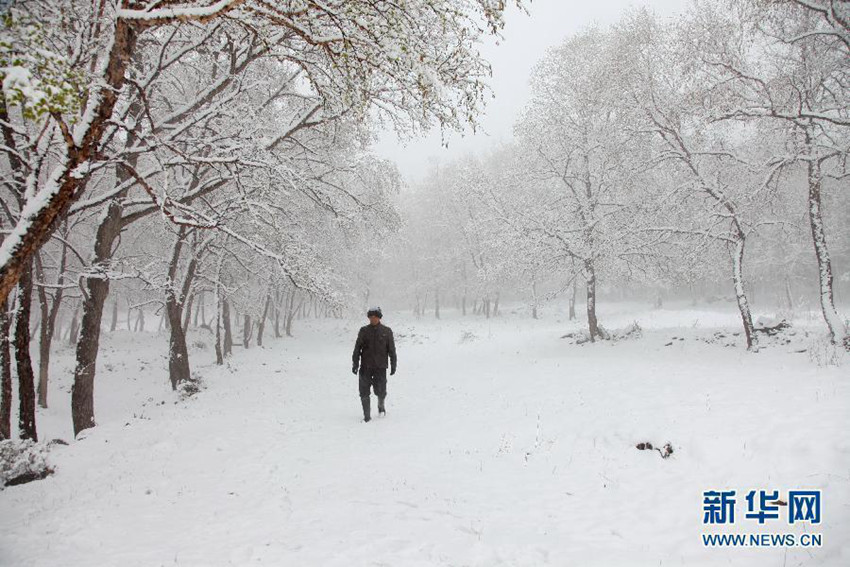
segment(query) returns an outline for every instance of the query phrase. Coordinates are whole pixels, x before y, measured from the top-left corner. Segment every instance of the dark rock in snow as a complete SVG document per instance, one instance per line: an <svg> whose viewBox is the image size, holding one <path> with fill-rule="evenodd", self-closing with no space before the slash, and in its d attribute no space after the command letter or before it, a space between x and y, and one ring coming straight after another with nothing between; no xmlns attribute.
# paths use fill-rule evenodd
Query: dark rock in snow
<svg viewBox="0 0 850 567"><path fill-rule="evenodd" d="M658 452L664 460L668 457L673 454L674 450L671 443L667 442L664 446L660 447L654 447L651 442L641 442L635 445L638 450L654 450Z"/></svg>

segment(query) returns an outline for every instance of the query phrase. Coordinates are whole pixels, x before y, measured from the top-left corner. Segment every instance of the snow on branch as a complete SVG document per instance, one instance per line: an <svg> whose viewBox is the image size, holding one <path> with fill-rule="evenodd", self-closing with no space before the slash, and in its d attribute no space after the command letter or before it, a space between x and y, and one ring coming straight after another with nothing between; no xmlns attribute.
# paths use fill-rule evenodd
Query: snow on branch
<svg viewBox="0 0 850 567"><path fill-rule="evenodd" d="M246 0L221 0L209 5L195 7L190 5L176 7L141 10L121 8L116 13L117 17L122 19L140 22L144 25L161 25L173 21L188 21L195 20L204 21L212 19L229 11L244 3Z"/></svg>
<svg viewBox="0 0 850 567"><path fill-rule="evenodd" d="M138 172L129 164L125 162L120 162L119 165L131 176L135 179L139 186L141 186L150 197L154 204L162 213L167 218L173 223L179 226L184 226L203 229L212 229L218 227L218 221L198 220L199 213L184 204L165 195L161 200L156 192Z"/></svg>

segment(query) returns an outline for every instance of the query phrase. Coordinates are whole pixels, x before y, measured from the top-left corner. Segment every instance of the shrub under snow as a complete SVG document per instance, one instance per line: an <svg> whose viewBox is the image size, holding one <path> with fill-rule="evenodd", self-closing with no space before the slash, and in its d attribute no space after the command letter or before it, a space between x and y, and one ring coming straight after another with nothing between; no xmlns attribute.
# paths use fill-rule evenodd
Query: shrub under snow
<svg viewBox="0 0 850 567"><path fill-rule="evenodd" d="M0 444L0 488L24 483L45 478L54 472L48 461L48 445L34 442L30 440L2 440Z"/></svg>

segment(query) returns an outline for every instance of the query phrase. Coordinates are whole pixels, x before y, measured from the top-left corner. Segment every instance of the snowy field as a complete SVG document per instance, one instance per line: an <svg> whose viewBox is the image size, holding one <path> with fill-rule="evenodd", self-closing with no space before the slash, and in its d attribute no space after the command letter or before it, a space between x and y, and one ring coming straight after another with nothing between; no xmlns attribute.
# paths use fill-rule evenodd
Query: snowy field
<svg viewBox="0 0 850 567"><path fill-rule="evenodd" d="M661 310L602 305L601 322L610 330L638 320L644 336L611 344L576 345L561 336L580 327L544 310L541 321L509 312L491 321L446 312L442 321L386 312L384 322L396 331L399 372L389 380L388 416L362 424L356 379L350 372L351 349L361 320L297 321L293 339L269 339L265 348L237 349L228 367L216 367L209 335L191 334L193 369L206 380L207 389L183 402L167 387L166 335L105 333L96 386L97 427L69 446L56 446L50 454L57 473L48 479L0 491L0 564L12 566L173 565L397 566L676 565L850 565L850 359L841 367L818 364L809 353L793 352L813 344L800 321L789 344L772 344L756 354L743 351L735 311ZM744 494L750 489L821 489L823 513L821 525L744 521ZM51 408L38 414L40 438L71 440L69 409L72 351L66 345L53 358ZM822 533L822 548L704 548L701 533ZM739 519L734 526L703 526L703 490L737 490ZM674 447L669 458L634 446L645 441ZM815 318L811 331L820 334L822 324Z"/></svg>

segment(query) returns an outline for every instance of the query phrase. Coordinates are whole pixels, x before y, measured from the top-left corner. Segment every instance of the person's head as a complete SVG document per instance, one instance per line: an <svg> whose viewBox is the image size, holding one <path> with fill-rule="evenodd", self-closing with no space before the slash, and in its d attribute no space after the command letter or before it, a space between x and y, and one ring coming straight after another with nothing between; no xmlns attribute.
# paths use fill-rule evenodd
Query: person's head
<svg viewBox="0 0 850 567"><path fill-rule="evenodd" d="M371 325L376 325L380 323L382 316L381 307L371 307L367 312L367 316L369 320Z"/></svg>

